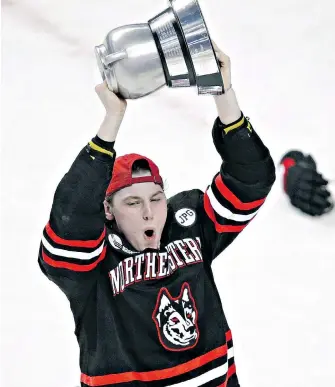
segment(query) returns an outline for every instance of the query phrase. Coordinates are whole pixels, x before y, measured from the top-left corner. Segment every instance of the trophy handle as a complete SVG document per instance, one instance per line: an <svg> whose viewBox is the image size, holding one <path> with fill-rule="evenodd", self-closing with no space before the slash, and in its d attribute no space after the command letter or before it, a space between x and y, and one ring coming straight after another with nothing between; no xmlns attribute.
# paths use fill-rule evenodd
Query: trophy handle
<svg viewBox="0 0 335 387"><path fill-rule="evenodd" d="M111 64L123 59L127 57L127 53L126 50L124 50L108 54L106 48L103 44L95 47L95 52L104 66L107 67Z"/></svg>
<svg viewBox="0 0 335 387"><path fill-rule="evenodd" d="M102 58L103 63L106 67L107 66L111 64L123 59L127 57L127 52L124 50L125 51L121 51L110 54Z"/></svg>
<svg viewBox="0 0 335 387"><path fill-rule="evenodd" d="M127 57L128 55L125 49L124 50L109 54L104 44L95 47L95 54L100 72L103 80L107 82L107 85L110 90L116 94L119 92L118 85L113 67L114 66L109 66L112 64Z"/></svg>

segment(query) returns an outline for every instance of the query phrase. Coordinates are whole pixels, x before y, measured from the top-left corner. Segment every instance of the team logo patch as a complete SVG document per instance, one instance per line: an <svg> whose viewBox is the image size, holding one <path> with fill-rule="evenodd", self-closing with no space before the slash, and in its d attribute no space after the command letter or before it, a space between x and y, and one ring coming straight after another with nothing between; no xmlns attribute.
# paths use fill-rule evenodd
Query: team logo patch
<svg viewBox="0 0 335 387"><path fill-rule="evenodd" d="M196 346L199 338L199 332L197 323L198 317L198 313L195 302L192 296L190 287L188 283L183 283L179 296L174 299L166 288L162 288L159 293L157 299L156 306L153 312L152 317L157 329L159 339L164 348L171 351L181 351L190 349Z"/></svg>
<svg viewBox="0 0 335 387"><path fill-rule="evenodd" d="M134 254L137 252L133 251L132 251L123 245L122 240L118 235L114 234L110 234L108 237L108 239L112 247L117 250L120 250L126 254Z"/></svg>
<svg viewBox="0 0 335 387"><path fill-rule="evenodd" d="M194 224L196 220L196 212L193 210L189 208L184 208L179 210L175 213L175 217L178 223L183 226L186 227L188 227Z"/></svg>

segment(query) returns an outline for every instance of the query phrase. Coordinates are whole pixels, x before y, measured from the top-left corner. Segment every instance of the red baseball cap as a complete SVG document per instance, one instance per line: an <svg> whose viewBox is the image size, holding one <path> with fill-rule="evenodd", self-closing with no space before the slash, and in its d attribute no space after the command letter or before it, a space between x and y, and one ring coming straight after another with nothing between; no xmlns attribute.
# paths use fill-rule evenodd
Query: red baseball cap
<svg viewBox="0 0 335 387"><path fill-rule="evenodd" d="M110 182L106 192L106 197L117 191L128 186L138 183L149 182L153 182L162 186L163 188L163 182L162 178L159 173L159 169L155 163L147 157L137 154L127 154L116 158L114 165L112 174L112 178ZM135 161L139 160L143 160L147 161L151 174L150 176L134 177L132 175L132 167Z"/></svg>

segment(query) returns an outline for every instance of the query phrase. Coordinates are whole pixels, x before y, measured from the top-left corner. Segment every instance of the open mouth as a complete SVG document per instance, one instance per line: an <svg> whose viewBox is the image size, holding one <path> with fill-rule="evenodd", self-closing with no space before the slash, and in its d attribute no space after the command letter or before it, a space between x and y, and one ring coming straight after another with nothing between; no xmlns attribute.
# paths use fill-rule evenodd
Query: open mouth
<svg viewBox="0 0 335 387"><path fill-rule="evenodd" d="M148 229L144 231L145 236L149 239L152 239L154 237L155 233L153 229Z"/></svg>

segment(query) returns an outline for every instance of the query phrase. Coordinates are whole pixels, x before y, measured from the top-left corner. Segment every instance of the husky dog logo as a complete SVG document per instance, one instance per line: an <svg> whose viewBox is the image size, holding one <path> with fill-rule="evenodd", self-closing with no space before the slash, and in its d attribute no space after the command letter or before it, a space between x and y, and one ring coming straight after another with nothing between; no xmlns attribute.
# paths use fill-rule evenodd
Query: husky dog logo
<svg viewBox="0 0 335 387"><path fill-rule="evenodd" d="M159 293L157 299L156 306L153 312L152 317L155 323L160 341L165 349L173 351L180 351L187 350L196 346L199 338L199 332L197 324L198 314L195 302L192 296L189 284L185 282L182 286L180 294L177 298L173 298L166 288L162 288Z"/></svg>

